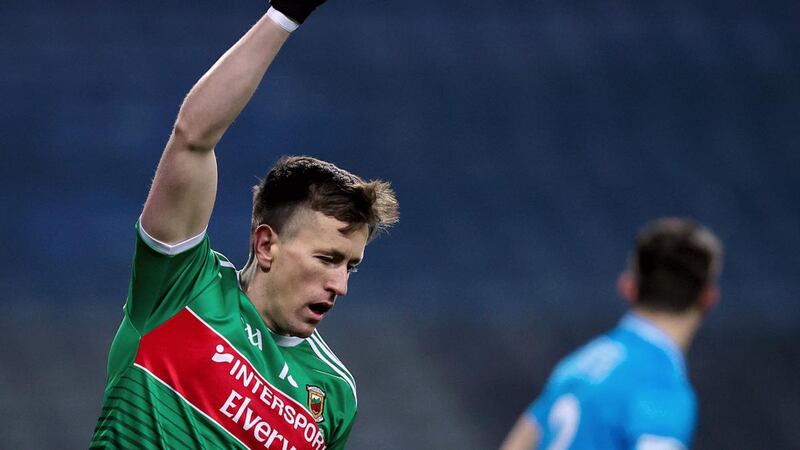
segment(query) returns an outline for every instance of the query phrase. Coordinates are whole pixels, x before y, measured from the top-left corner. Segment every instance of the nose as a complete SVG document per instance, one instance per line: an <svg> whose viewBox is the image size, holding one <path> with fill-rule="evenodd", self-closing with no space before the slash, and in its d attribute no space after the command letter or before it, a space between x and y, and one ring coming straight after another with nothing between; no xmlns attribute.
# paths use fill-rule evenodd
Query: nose
<svg viewBox="0 0 800 450"><path fill-rule="evenodd" d="M331 272L326 284L326 289L338 296L344 296L347 294L349 274L346 267L343 267Z"/></svg>

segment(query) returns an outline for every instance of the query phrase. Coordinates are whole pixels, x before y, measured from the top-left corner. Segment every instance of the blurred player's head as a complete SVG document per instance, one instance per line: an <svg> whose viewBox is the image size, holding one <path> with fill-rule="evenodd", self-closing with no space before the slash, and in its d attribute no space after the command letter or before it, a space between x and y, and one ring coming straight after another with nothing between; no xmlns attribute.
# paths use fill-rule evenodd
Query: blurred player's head
<svg viewBox="0 0 800 450"><path fill-rule="evenodd" d="M398 221L398 205L389 184L382 181L366 181L329 163L310 157L283 157L269 172L264 180L254 188L254 201L251 228L251 256L245 271L245 283L250 284L256 276L260 280L253 285L257 292L247 292L260 297L259 307L272 330L279 334L307 337L333 306L337 296L346 295L349 276L363 257L365 245L379 232Z"/></svg>
<svg viewBox="0 0 800 450"><path fill-rule="evenodd" d="M630 258L628 271L623 275L623 280L627 280L628 286L621 282L623 293L636 307L656 312L681 313L691 310L706 311L714 305L718 297L716 282L721 271L723 252L721 241L708 229L693 220L678 218L661 218L647 225L637 237L634 251Z"/></svg>

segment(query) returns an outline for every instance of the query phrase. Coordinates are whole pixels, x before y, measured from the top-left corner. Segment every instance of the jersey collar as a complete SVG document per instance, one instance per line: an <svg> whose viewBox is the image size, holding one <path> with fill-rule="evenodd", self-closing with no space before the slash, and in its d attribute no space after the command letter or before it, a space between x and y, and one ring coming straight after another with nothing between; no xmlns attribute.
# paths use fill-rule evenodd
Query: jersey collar
<svg viewBox="0 0 800 450"><path fill-rule="evenodd" d="M635 313L629 311L622 319L619 326L624 329L636 335L660 349L669 357L673 364L682 374L686 374L685 357L677 345L664 331L657 327L654 323Z"/></svg>
<svg viewBox="0 0 800 450"><path fill-rule="evenodd" d="M266 327L269 333L276 344L281 347L294 347L305 341L305 338L302 338L294 336L289 336L279 335L275 333L268 327Z"/></svg>

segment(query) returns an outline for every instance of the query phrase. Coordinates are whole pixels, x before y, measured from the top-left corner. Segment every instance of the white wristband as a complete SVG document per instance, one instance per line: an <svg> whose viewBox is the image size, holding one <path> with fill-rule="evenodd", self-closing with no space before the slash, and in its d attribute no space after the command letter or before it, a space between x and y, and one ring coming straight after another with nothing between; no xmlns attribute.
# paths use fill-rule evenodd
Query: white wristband
<svg viewBox="0 0 800 450"><path fill-rule="evenodd" d="M275 7L270 7L266 14L271 20L284 29L288 32L292 32L297 29L299 25L282 13L274 8Z"/></svg>

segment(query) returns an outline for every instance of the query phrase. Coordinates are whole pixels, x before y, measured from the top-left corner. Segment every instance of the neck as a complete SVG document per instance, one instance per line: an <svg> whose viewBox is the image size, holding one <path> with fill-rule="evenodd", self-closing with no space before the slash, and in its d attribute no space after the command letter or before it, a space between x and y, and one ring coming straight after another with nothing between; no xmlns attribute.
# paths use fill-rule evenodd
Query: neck
<svg viewBox="0 0 800 450"><path fill-rule="evenodd" d="M271 330L275 331L271 321L265 312L266 306L266 299L264 294L267 290L263 284L263 277L257 277L258 267L254 262L245 266L239 273L239 280L241 288L251 302L259 313L264 321Z"/></svg>
<svg viewBox="0 0 800 450"><path fill-rule="evenodd" d="M253 263L252 261L248 261L248 263L239 273L239 279L240 285L243 291L250 296L249 290L256 272L257 268L257 264Z"/></svg>
<svg viewBox="0 0 800 450"><path fill-rule="evenodd" d="M656 311L635 307L632 311L649 321L668 335L683 352L686 353L701 323L702 315L700 310L692 309L684 313L672 313Z"/></svg>

